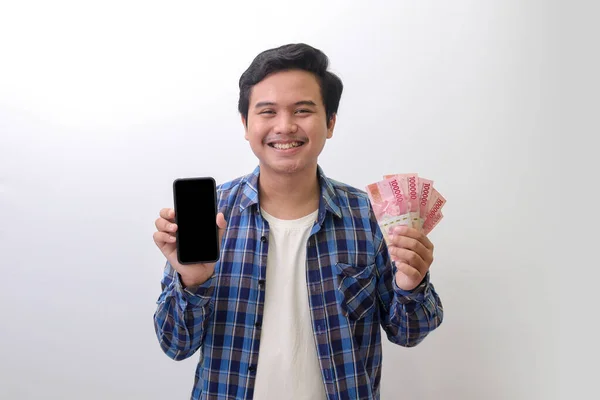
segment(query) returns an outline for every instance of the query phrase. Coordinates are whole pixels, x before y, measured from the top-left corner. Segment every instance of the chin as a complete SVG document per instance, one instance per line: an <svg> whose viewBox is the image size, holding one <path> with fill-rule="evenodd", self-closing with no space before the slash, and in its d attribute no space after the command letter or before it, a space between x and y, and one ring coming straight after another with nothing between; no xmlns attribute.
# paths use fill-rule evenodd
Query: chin
<svg viewBox="0 0 600 400"><path fill-rule="evenodd" d="M266 167L274 172L282 174L294 174L300 172L306 168L306 165L301 164L297 162L280 162L278 163L263 163Z"/></svg>

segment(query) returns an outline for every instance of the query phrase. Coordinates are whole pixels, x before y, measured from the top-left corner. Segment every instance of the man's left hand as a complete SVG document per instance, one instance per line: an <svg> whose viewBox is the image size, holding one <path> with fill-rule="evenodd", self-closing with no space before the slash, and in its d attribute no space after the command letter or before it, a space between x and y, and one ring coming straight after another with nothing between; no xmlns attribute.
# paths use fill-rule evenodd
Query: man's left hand
<svg viewBox="0 0 600 400"><path fill-rule="evenodd" d="M422 233L412 227L403 226L394 228L388 245L388 249L391 259L396 262L397 272L395 277L398 288L408 291L412 290L418 286L422 281L427 273L433 261L433 254L434 246L430 240Z"/></svg>

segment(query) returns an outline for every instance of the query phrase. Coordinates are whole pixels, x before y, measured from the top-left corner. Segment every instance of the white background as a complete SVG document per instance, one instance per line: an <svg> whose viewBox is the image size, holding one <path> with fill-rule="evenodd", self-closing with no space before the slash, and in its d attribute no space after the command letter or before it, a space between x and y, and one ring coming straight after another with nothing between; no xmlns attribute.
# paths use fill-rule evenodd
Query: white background
<svg viewBox="0 0 600 400"><path fill-rule="evenodd" d="M0 399L189 399L197 356L176 363L160 351L152 321L164 260L151 238L159 208L172 206L171 182L177 177L211 175L220 183L251 171L257 163L245 139L237 110L238 78L259 51L291 42L306 42L325 51L345 85L335 135L327 144L320 161L327 175L361 188L388 173L415 171L433 180L447 200L444 220L430 236L437 249L431 276L445 307L445 322L418 347L409 350L385 342L382 399L546 399L595 398L597 307L594 291L597 266L595 232L598 163L594 155L598 133L598 33L594 11L572 1L563 7L551 1L378 1L251 2L7 1L0 8Z"/></svg>

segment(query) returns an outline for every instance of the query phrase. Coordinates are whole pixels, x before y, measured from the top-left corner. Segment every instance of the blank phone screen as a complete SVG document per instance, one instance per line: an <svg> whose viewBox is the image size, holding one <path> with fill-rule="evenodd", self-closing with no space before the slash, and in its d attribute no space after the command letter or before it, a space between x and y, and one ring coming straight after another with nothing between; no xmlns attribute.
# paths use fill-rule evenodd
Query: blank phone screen
<svg viewBox="0 0 600 400"><path fill-rule="evenodd" d="M174 181L174 197L177 229L177 246L179 263L190 263L213 262L218 260L219 256L218 229L216 222L216 192L215 181L210 178L187 178Z"/></svg>

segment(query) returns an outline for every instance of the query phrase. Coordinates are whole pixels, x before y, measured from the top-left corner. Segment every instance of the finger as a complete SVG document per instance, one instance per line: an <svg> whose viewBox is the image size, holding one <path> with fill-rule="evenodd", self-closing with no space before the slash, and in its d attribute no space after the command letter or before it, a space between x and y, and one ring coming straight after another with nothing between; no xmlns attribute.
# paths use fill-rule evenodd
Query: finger
<svg viewBox="0 0 600 400"><path fill-rule="evenodd" d="M398 271L402 273L411 279L415 281L419 282L423 279L424 275L419 271L415 268L405 263L396 263L397 272Z"/></svg>
<svg viewBox="0 0 600 400"><path fill-rule="evenodd" d="M176 239L175 236L169 234L165 232L161 232L157 231L153 233L153 238L156 244L160 247L161 247L166 243L175 243Z"/></svg>
<svg viewBox="0 0 600 400"><path fill-rule="evenodd" d="M426 235L418 230L414 228L406 226L400 226L393 229L393 234L403 236L409 237L418 241L424 245L428 249L432 251L434 247L432 243Z"/></svg>
<svg viewBox="0 0 600 400"><path fill-rule="evenodd" d="M406 236L404 236L393 234L390 240L390 245L393 247L397 247L407 249L413 251L418 254L421 258L427 262L431 263L433 260L433 255L431 250L426 247L423 243L416 239Z"/></svg>
<svg viewBox="0 0 600 400"><path fill-rule="evenodd" d="M175 213L173 209L171 208L165 208L161 209L159 214L161 218L165 219L171 222L174 222Z"/></svg>
<svg viewBox="0 0 600 400"><path fill-rule="evenodd" d="M427 271L427 264L422 257L413 251L401 248L394 247L390 247L389 250L392 260L396 261L400 261L406 263L422 272Z"/></svg>
<svg viewBox="0 0 600 400"><path fill-rule="evenodd" d="M164 232L168 232L173 233L177 231L177 225L163 218L159 218L155 221L155 225L158 231Z"/></svg>
<svg viewBox="0 0 600 400"><path fill-rule="evenodd" d="M409 236L405 236L401 234L393 233L390 238L390 244L393 246L410 249L419 253L424 253L428 251L427 247L421 242L417 239L413 238Z"/></svg>

